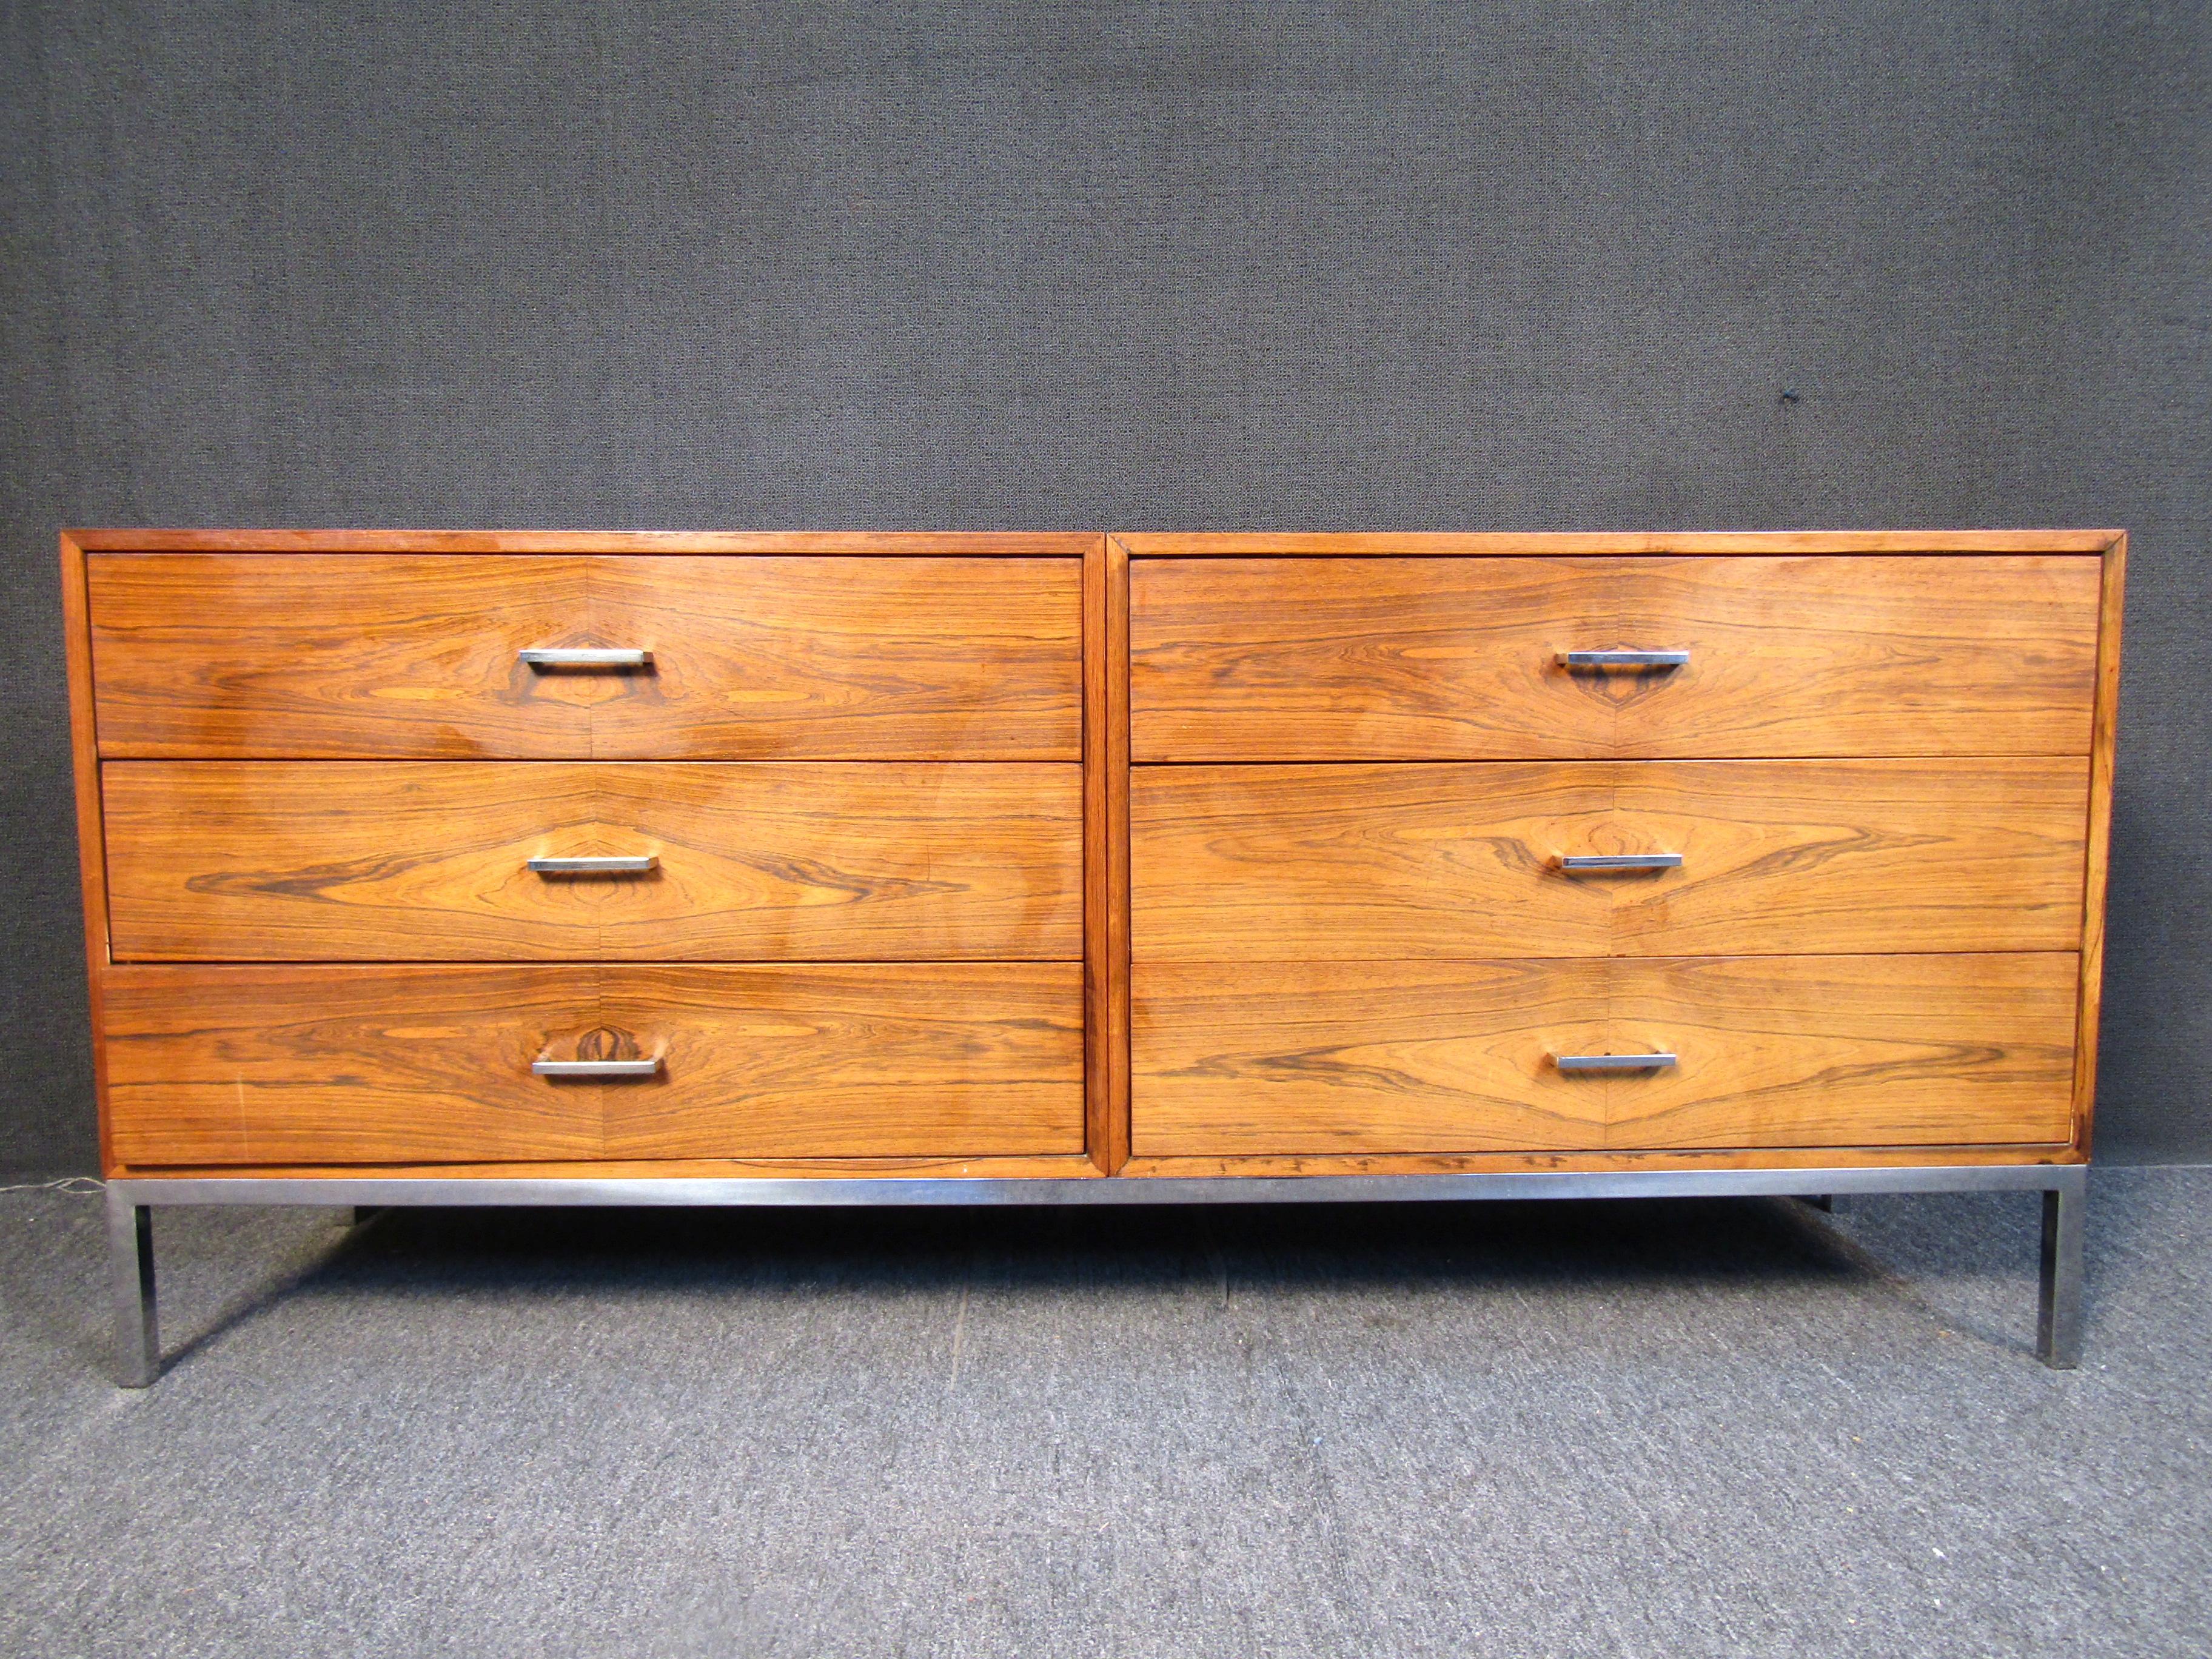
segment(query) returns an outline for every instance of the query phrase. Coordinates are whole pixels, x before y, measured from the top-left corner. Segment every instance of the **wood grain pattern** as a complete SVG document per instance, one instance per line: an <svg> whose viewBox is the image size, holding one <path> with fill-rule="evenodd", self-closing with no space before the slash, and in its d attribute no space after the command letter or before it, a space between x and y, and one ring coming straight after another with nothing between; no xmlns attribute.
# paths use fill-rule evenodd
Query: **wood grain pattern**
<svg viewBox="0 0 2212 1659"><path fill-rule="evenodd" d="M388 556L97 554L89 560L93 657L105 757L358 756L590 757L592 703L622 691L620 675L535 675L516 655L532 646L580 644L589 631L586 560L576 556L490 559Z"/></svg>
<svg viewBox="0 0 2212 1659"><path fill-rule="evenodd" d="M1471 963L1143 963L1133 981L1133 1139L1141 1157L1321 1153L2062 1142L2069 1136L2077 957L2063 954L1588 960ZM1675 1052L1678 1069L1634 1074L1561 1074L1551 1061L1559 1054Z"/></svg>
<svg viewBox="0 0 2212 1659"><path fill-rule="evenodd" d="M113 1162L106 1102L107 1091L104 1017L104 979L110 956L106 876L105 842L90 651L85 555L78 544L66 532L59 538L60 580L68 690L82 926L86 955L94 1101L98 1104L100 1157L103 1170Z"/></svg>
<svg viewBox="0 0 2212 1659"><path fill-rule="evenodd" d="M2079 938L2088 769L2075 758L1954 761L1659 762L1143 768L1132 781L1133 945L1138 960L1480 958L1538 951L1548 957L2074 950ZM1565 854L1679 853L1683 867L1660 872L1570 875L1559 864Z"/></svg>
<svg viewBox="0 0 2212 1659"><path fill-rule="evenodd" d="M1554 1052L1603 1052L1609 1007L1605 966L1542 961L1383 964L1222 963L1140 963L1132 976L1132 1138L1136 1156L1597 1147L1605 1146L1605 1091L1555 1072L1547 1058Z"/></svg>
<svg viewBox="0 0 2212 1659"><path fill-rule="evenodd" d="M442 1179L458 1183L498 1179L1097 1179L1101 1174L1086 1153L1063 1153L973 1157L775 1157L734 1158L607 1159L373 1164L275 1164L248 1166L184 1164L118 1165L111 1172L118 1178L185 1178L199 1176L246 1179Z"/></svg>
<svg viewBox="0 0 2212 1659"><path fill-rule="evenodd" d="M108 757L1079 759L1079 566L1074 560L775 557L106 553L89 561L93 647L102 751ZM585 646L649 649L646 671L536 671L518 659L525 647Z"/></svg>
<svg viewBox="0 0 2212 1659"><path fill-rule="evenodd" d="M593 709L593 752L599 758L908 758L1081 761L1081 564L1074 560L837 559L805 557L597 558L590 565L593 629L609 639L654 649L654 672L636 681L637 694L602 702Z"/></svg>
<svg viewBox="0 0 2212 1659"><path fill-rule="evenodd" d="M1138 762L2087 754L2095 681L2099 560L2081 556L1955 556L1513 559L1140 560L1132 565L1132 754ZM1689 666L1652 672L1572 672L1555 660L1561 651L1621 647L1689 650Z"/></svg>
<svg viewBox="0 0 2212 1659"><path fill-rule="evenodd" d="M1641 1052L1662 1037L1683 1060L1675 1070L1607 1080L1610 1147L1788 1146L1981 1141L2047 1144L2069 1138L2079 957L2069 951L2036 954L1672 959L1617 963L1610 1036L1615 1052Z"/></svg>
<svg viewBox="0 0 2212 1659"><path fill-rule="evenodd" d="M1449 1174L1452 1173L1864 1168L1911 1166L2063 1165L2087 1161L2066 1142L1883 1147L1703 1148L1651 1151L1168 1157L1130 1158L1119 1173L1132 1178ZM556 1160L426 1164L117 1164L109 1172L115 1178L214 1176L238 1178L429 1178L462 1182L514 1178L845 1178L1097 1179L1102 1175L1088 1154L1061 1153L972 1158L885 1157Z"/></svg>
<svg viewBox="0 0 2212 1659"><path fill-rule="evenodd" d="M1132 1158L1120 1173L1130 1178L1303 1177L1335 1176L1390 1176L1476 1173L1688 1172L1704 1170L1870 1168L1922 1166L2057 1165L2086 1161L2064 1143L1878 1147L1736 1148L1601 1152L1538 1151L1438 1153L1364 1153Z"/></svg>
<svg viewBox="0 0 2212 1659"><path fill-rule="evenodd" d="M1127 1000L1129 945L1129 770L1127 755L1127 562L1126 551L1108 538L1086 562L1085 580L1085 925L1088 1145L1100 1171L1111 1175L1128 1157Z"/></svg>
<svg viewBox="0 0 2212 1659"><path fill-rule="evenodd" d="M1085 1146L1081 968L1078 963L951 965L807 971L652 967L606 972L599 1018L626 1030L661 1034L668 1058L665 1080L641 1088L608 1087L605 1155L617 1158L852 1153L871 1155L1079 1152Z"/></svg>
<svg viewBox="0 0 2212 1659"><path fill-rule="evenodd" d="M2087 1155L2094 1086L2125 538L2116 532L1125 536L94 530L61 539L95 1063L110 1173L1308 1175L1425 1170L2076 1162ZM805 966L111 967L100 757L1084 760L1079 829L1056 806L1059 865L1049 931L1079 926L1089 976L1073 963ZM1687 886L1611 878L1605 949L1725 950L1726 957L1536 962L1270 963L1259 888L1287 884L1275 949L1438 936L1473 853L1438 794L1369 762L1680 757L2088 756L2085 785L2031 763L1956 767L1948 818L1922 765L1903 786L1836 802L1783 778L1788 802L1725 768L1557 768L1613 774L1607 832L1670 813L1731 859L1726 881ZM1370 774L1370 819L1328 841L1325 776L1252 817L1237 788L1182 802L1235 832L1153 821L1171 916L1205 925L1199 866L1224 858L1235 962L1148 962L1130 1011L1127 757L1355 763L1261 771ZM782 896L738 903L731 939L766 937L793 909L867 910L875 898L840 888L865 835L811 868L729 871L726 799L656 787L573 822L586 834L663 811L720 873L709 883ZM1595 1079L1601 1107L1516 1090L1517 1022L1597 996L1608 1040L1677 1031L1676 1073ZM2067 835L2057 796L2087 793L2074 820L2078 957L2047 940L2043 903L1998 904L1978 924L1923 874L1980 822L2016 838L2000 887L2029 866L2051 891ZM1262 1148L1129 1153L1133 1021L1139 1046L1197 1045L1184 1092L1212 1100ZM548 1044L665 1042L690 1056L647 1090L530 1082L540 1091L505 1097L440 1042L508 1060L533 1020ZM535 676L516 695L514 653L530 644L621 644L645 628L687 629L650 677ZM1249 585L1147 659L1146 586L1172 562ZM1545 677L1552 650L1598 644L1687 645L1692 670L1561 685ZM576 915L579 884L548 932L599 931L587 953L665 955L670 923L643 914ZM1747 957L1842 948L1845 930L1948 951L1978 925L2027 955ZM1577 630L1611 624L1616 636L1542 641L1534 694L1483 656L1564 614ZM1818 871L1886 871L1886 904L1854 921L1818 896ZM1456 1034L1454 975L1516 975ZM1279 1099L1321 1125L1314 1150L1265 1139ZM1485 910L1522 955L1559 918ZM779 796L778 820L808 834L821 796L811 786ZM962 638L973 619L1009 658L976 669ZM1192 684L1187 708L1146 702L1147 675ZM328 910L392 908L374 875ZM1746 902L1756 883L1804 879L1779 907ZM1468 1141L1456 1069L1472 1077L1482 1120ZM635 904L641 884L603 884L598 908ZM1461 568L1524 567L1471 592ZM1271 1001L1304 1045L1283 1048L1264 1018ZM985 879L1001 914L1020 909L1003 872ZM1290 868L1267 876L1254 854L1273 842ZM1328 592L1298 592L1304 568L1327 566ZM849 571L883 568L880 581L841 587Z"/></svg>
<svg viewBox="0 0 2212 1659"><path fill-rule="evenodd" d="M1080 769L1054 764L567 763L109 762L104 785L116 953L122 961L1069 959L1082 957ZM638 876L543 876L526 870L531 857L657 855L659 868Z"/></svg>
<svg viewBox="0 0 2212 1659"><path fill-rule="evenodd" d="M469 530L97 527L65 531L81 548L95 551L562 555L566 554L861 556L878 557L1083 557L1097 539L1097 532L758 531L664 532Z"/></svg>
<svg viewBox="0 0 2212 1659"><path fill-rule="evenodd" d="M689 1158L961 1157L1081 1152L1083 1128L1080 975L1075 963L874 966L125 967L115 969L108 1017L115 1152L124 1165L278 1165ZM665 1060L659 1077L607 1084L539 1079L529 1072L533 1060L652 1056Z"/></svg>
<svg viewBox="0 0 2212 1659"><path fill-rule="evenodd" d="M1293 556L1382 557L1760 556L1781 554L1837 555L2025 553L2101 553L2125 533L2112 529L2029 529L1931 530L1896 529L1828 531L1523 532L1115 532L1135 559Z"/></svg>
<svg viewBox="0 0 2212 1659"><path fill-rule="evenodd" d="M2085 863L2085 899L2081 939L2076 1066L2073 1097L2073 1139L2086 1157L2092 1140L2098 1063L2110 840L2122 649L2127 540L2123 533L2117 537L2103 558L2097 685Z"/></svg>
<svg viewBox="0 0 2212 1659"><path fill-rule="evenodd" d="M595 1026L595 969L360 969L138 968L114 968L106 1030L112 1057L109 1103L115 1159L123 1164L240 1164L315 1160L592 1158L602 1149L600 1102L590 1088L553 1088L529 1072L551 1037Z"/></svg>

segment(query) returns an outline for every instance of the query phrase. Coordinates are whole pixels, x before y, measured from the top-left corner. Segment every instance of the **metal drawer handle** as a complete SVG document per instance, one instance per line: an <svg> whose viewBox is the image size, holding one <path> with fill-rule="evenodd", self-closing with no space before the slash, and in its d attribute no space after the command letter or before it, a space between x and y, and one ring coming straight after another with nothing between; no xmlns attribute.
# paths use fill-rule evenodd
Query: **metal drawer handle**
<svg viewBox="0 0 2212 1659"><path fill-rule="evenodd" d="M577 648L529 648L519 652L520 661L533 668L577 666L584 667L629 668L645 667L652 663L652 652L641 649Z"/></svg>
<svg viewBox="0 0 2212 1659"><path fill-rule="evenodd" d="M1687 666L1692 656L1687 650L1647 650L1617 649L1610 650L1573 650L1557 653L1558 664L1569 668L1669 668Z"/></svg>
<svg viewBox="0 0 2212 1659"><path fill-rule="evenodd" d="M1681 868L1684 861L1682 854L1676 853L1613 855L1566 855L1559 859L1559 868L1568 872L1633 871Z"/></svg>
<svg viewBox="0 0 2212 1659"><path fill-rule="evenodd" d="M643 873L658 868L658 855L613 857L532 858L526 862L528 870L544 875Z"/></svg>
<svg viewBox="0 0 2212 1659"><path fill-rule="evenodd" d="M1621 1072L1668 1069L1678 1066L1678 1056L1671 1052L1637 1054L1561 1055L1553 1056L1555 1066L1561 1072Z"/></svg>
<svg viewBox="0 0 2212 1659"><path fill-rule="evenodd" d="M662 1069L662 1059L657 1056L650 1059L587 1060L558 1060L540 1059L532 1062L532 1072L539 1077L577 1079L640 1078L655 1075Z"/></svg>

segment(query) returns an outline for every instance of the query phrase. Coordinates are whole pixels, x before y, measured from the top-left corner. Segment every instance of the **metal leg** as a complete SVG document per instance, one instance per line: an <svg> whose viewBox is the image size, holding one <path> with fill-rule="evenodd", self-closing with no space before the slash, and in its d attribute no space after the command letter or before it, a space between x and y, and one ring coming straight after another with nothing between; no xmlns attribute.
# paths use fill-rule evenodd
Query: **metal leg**
<svg viewBox="0 0 2212 1659"><path fill-rule="evenodd" d="M1840 1200L1833 1194L1814 1195L1801 1195L1802 1200L1810 1206L1825 1212L1835 1213L1840 1206Z"/></svg>
<svg viewBox="0 0 2212 1659"><path fill-rule="evenodd" d="M135 1203L111 1185L106 1194L111 1263L111 1288L117 1346L118 1385L135 1389L150 1386L159 1371L160 1354L150 1207Z"/></svg>
<svg viewBox="0 0 2212 1659"><path fill-rule="evenodd" d="M354 1206L345 1212L349 1218L346 1224L354 1228L361 1227L382 1213L389 1206Z"/></svg>
<svg viewBox="0 0 2212 1659"><path fill-rule="evenodd" d="M2071 1182L2043 1193L2040 1300L2038 1334L2038 1356L2054 1369L2078 1367L2080 1358L2083 1272L2086 1183L2078 1168Z"/></svg>

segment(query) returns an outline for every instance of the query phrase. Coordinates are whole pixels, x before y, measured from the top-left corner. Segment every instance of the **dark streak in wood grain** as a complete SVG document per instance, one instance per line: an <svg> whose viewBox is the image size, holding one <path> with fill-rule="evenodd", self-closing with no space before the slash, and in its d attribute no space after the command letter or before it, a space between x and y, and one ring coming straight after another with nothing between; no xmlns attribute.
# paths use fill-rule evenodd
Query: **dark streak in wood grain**
<svg viewBox="0 0 2212 1659"><path fill-rule="evenodd" d="M1137 762L2087 754L2090 744L2098 606L2095 558L2049 556L1917 557L1139 560L1132 568L1132 745ZM1559 665L1560 651L1624 647L1688 650L1690 665L1661 673L1587 673Z"/></svg>
<svg viewBox="0 0 2212 1659"><path fill-rule="evenodd" d="M118 957L137 960L477 960L565 958L713 960L1078 959L1082 955L1079 769L1051 763L550 763L109 762L105 781ZM647 876L538 876L525 867L532 856L647 854L661 863Z"/></svg>
<svg viewBox="0 0 2212 1659"><path fill-rule="evenodd" d="M1370 963L1140 963L1133 984L1133 1145L1142 1158L1630 1148L2051 1143L2068 1133L2076 960L2072 952L1968 955ZM1551 1063L1558 1054L1677 1053L1677 1069L1622 1074L1563 1074Z"/></svg>
<svg viewBox="0 0 2212 1659"><path fill-rule="evenodd" d="M676 967L665 965L118 967L106 1036L115 1056L111 1098L118 1158L126 1164L223 1165L717 1157L957 1156L1080 1152L1082 1141L1080 970L1073 963L886 966ZM663 1073L635 1083L535 1078L533 1059L625 1057L661 1054Z"/></svg>
<svg viewBox="0 0 2212 1659"><path fill-rule="evenodd" d="M1133 781L1135 953L1144 960L1486 958L1536 950L1547 957L2071 949L2078 924L2086 770L2076 760L1967 760L1141 767ZM1682 868L1656 872L1567 873L1559 865L1570 854L1680 853Z"/></svg>
<svg viewBox="0 0 2212 1659"><path fill-rule="evenodd" d="M100 554L91 562L91 618L103 754L112 758L967 758L1077 761L1079 757L1079 575L1073 560L215 554ZM533 670L518 654L539 646L640 648L653 653L647 671Z"/></svg>

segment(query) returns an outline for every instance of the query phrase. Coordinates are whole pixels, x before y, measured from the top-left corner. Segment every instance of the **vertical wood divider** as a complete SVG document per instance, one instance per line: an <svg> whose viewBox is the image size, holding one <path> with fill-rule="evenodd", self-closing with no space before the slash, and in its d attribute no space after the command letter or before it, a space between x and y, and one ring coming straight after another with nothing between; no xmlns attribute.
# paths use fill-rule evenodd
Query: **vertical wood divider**
<svg viewBox="0 0 2212 1659"><path fill-rule="evenodd" d="M1116 1173L1129 1157L1128 1018L1128 554L1118 538L1102 535L1097 549L1084 559L1084 715L1086 1075L1086 1143L1091 1159L1102 1173Z"/></svg>
<svg viewBox="0 0 2212 1659"><path fill-rule="evenodd" d="M2097 1074L2111 818L2114 774L2127 543L2124 531L2115 537L2102 556L2096 686L2093 724L2083 921L2073 1108L2074 1146L2080 1157L2088 1156L2093 1124Z"/></svg>

